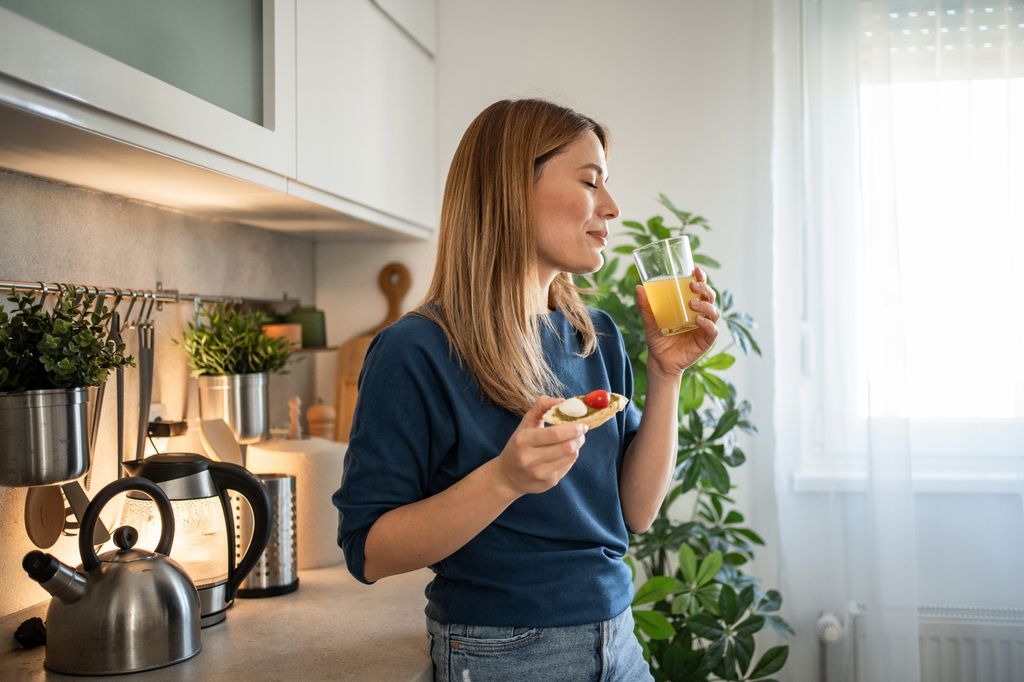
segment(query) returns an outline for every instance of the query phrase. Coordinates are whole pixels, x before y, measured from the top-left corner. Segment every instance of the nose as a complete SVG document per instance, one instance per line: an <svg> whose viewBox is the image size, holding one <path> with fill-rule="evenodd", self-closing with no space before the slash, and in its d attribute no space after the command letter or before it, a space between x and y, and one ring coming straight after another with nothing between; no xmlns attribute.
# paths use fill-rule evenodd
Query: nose
<svg viewBox="0 0 1024 682"><path fill-rule="evenodd" d="M599 212L602 218L606 220L616 219L620 214L619 208L605 186L604 191L604 199L599 207Z"/></svg>

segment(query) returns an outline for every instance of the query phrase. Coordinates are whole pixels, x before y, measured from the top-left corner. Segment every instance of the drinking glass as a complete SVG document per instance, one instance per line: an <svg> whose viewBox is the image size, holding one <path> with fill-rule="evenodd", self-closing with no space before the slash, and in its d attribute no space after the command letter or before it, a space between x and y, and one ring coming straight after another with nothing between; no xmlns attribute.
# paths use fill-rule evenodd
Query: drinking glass
<svg viewBox="0 0 1024 682"><path fill-rule="evenodd" d="M700 295L690 289L690 283L695 281L693 259L688 236L684 235L653 242L635 250L632 254L657 324L663 335L679 334L698 328L696 321L697 313L689 305L691 301L700 300Z"/></svg>

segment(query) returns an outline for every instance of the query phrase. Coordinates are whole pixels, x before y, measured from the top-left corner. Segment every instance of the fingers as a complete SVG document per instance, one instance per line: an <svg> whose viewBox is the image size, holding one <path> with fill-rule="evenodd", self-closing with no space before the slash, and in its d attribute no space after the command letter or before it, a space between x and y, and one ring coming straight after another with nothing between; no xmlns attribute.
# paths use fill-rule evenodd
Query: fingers
<svg viewBox="0 0 1024 682"><path fill-rule="evenodd" d="M695 331L694 333L698 335L696 340L702 351L707 351L714 343L718 335L718 330L716 322L702 315L697 315L696 322L701 330L702 334Z"/></svg>
<svg viewBox="0 0 1024 682"><path fill-rule="evenodd" d="M702 300L713 304L717 297L716 293L707 283L706 273L701 268L696 267L694 271L695 277L695 281L690 283L691 290L700 295Z"/></svg>
<svg viewBox="0 0 1024 682"><path fill-rule="evenodd" d="M542 428L526 429L520 435L522 445L537 448L554 445L582 437L588 430L587 425L575 424L559 424Z"/></svg>
<svg viewBox="0 0 1024 682"><path fill-rule="evenodd" d="M533 405L530 409L524 416L520 426L531 427L536 427L542 425L543 416L550 408L563 401L560 399L543 395L538 397Z"/></svg>
<svg viewBox="0 0 1024 682"><path fill-rule="evenodd" d="M711 303L703 300L701 301L691 301L690 304L691 309L700 314L698 320L702 316L710 320L714 323L717 323L721 316L719 309Z"/></svg>

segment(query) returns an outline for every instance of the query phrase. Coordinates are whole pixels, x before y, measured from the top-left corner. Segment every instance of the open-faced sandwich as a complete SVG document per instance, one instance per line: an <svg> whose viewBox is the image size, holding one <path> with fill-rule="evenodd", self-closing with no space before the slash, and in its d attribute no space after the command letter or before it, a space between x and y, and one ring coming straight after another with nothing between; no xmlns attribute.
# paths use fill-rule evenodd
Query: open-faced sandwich
<svg viewBox="0 0 1024 682"><path fill-rule="evenodd" d="M589 429L597 428L612 418L615 414L624 409L628 402L627 398L621 395L603 390L595 390L584 396L572 397L549 409L543 416L543 422L553 425L568 423L586 424Z"/></svg>

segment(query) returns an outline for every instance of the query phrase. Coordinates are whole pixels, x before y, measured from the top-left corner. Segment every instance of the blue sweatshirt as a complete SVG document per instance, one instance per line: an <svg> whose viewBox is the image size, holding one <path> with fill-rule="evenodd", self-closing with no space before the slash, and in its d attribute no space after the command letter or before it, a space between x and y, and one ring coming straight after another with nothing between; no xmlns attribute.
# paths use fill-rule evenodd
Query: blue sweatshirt
<svg viewBox="0 0 1024 682"><path fill-rule="evenodd" d="M553 489L519 498L478 535L453 554L431 567L436 576L426 589L428 617L443 623L502 626L551 627L583 624L613 618L630 605L633 593L630 570L623 560L629 538L621 511L618 480L624 451L639 427L640 414L631 401L625 410L599 428L589 431L576 463ZM424 318L410 314L380 333L370 345L359 380L359 393L341 487L332 498L340 513L339 539L350 573L364 583L365 540L373 523L388 510L438 494L501 452L522 418L486 400L473 376L460 363L439 326ZM597 350L585 359L578 356L582 341L561 311L548 314L554 329L542 324L543 351L550 367L564 384L567 397L600 388L632 397L632 372L619 331L607 313L589 309L598 335Z"/></svg>

